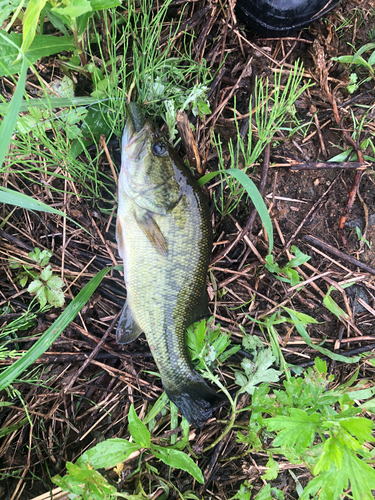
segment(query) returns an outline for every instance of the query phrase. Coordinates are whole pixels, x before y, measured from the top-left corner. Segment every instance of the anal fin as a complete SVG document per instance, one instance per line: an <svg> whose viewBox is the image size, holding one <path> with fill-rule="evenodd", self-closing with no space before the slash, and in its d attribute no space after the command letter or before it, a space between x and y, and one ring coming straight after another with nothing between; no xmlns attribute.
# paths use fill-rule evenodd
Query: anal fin
<svg viewBox="0 0 375 500"><path fill-rule="evenodd" d="M143 331L135 320L132 312L128 304L128 301L126 301L123 307L119 320L116 332L116 339L117 343L121 345L129 343L135 340Z"/></svg>

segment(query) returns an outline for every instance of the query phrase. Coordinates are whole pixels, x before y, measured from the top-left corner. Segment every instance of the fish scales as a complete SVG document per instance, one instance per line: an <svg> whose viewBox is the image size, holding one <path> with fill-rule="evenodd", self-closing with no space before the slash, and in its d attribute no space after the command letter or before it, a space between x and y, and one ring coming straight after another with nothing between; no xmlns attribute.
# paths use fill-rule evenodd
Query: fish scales
<svg viewBox="0 0 375 500"><path fill-rule="evenodd" d="M204 381L192 367L185 343L186 328L193 322L205 292L207 271L212 243L212 232L207 201L190 172L152 123L147 121L137 134L128 119L122 142L122 165L119 179L117 229L119 252L124 261L124 271L127 294L127 300L116 332L119 343L126 343L137 337L140 332L144 332L161 376L164 387L169 397L178 407L191 424L200 426L212 415L212 408L221 398Z"/></svg>

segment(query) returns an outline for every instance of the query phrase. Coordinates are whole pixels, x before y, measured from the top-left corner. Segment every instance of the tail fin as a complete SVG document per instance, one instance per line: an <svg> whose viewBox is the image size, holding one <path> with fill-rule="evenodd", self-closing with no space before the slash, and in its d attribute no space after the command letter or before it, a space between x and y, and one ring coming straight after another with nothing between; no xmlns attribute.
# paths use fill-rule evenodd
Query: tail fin
<svg viewBox="0 0 375 500"><path fill-rule="evenodd" d="M215 393L197 373L194 373L193 379L181 386L173 388L165 388L167 394L169 398L178 408L189 423L198 428L203 426L212 415L213 410L226 399L223 395Z"/></svg>

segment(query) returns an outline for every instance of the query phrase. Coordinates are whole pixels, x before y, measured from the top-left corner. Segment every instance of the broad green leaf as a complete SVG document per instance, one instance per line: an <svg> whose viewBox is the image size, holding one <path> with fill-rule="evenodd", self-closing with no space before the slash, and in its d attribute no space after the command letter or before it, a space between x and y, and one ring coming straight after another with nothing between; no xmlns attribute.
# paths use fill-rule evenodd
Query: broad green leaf
<svg viewBox="0 0 375 500"><path fill-rule="evenodd" d="M343 162L347 161L353 150L353 148L350 148L337 155L328 160L328 162Z"/></svg>
<svg viewBox="0 0 375 500"><path fill-rule="evenodd" d="M134 452L140 449L140 445L136 443L132 443L124 439L116 438L108 439L96 445L87 451L76 461L76 465L87 468L88 464L95 469L113 467L117 464L123 462Z"/></svg>
<svg viewBox="0 0 375 500"><path fill-rule="evenodd" d="M371 66L374 66L375 64L375 50L371 55L368 60L368 64Z"/></svg>
<svg viewBox="0 0 375 500"><path fill-rule="evenodd" d="M121 0L91 0L90 2L91 6L94 11L101 10L110 9L108 8L116 7L121 5Z"/></svg>
<svg viewBox="0 0 375 500"><path fill-rule="evenodd" d="M176 449L166 448L159 446L152 446L152 451L155 457L161 460L166 464L172 467L184 470L193 476L198 482L203 484L204 480L202 472L192 459L185 453Z"/></svg>
<svg viewBox="0 0 375 500"><path fill-rule="evenodd" d="M329 292L328 292L323 299L324 304L330 312L332 312L340 321L343 319L349 319L349 318L348 314L343 311L332 298L329 294Z"/></svg>
<svg viewBox="0 0 375 500"><path fill-rule="evenodd" d="M359 56L364 53L375 48L375 43L371 42L371 43L364 44L356 53L353 57L353 63L356 59L358 55Z"/></svg>
<svg viewBox="0 0 375 500"><path fill-rule="evenodd" d="M5 21L9 18L10 14L16 10L21 2L19 1L21 0L0 0L0 26L3 26L4 22Z"/></svg>
<svg viewBox="0 0 375 500"><path fill-rule="evenodd" d="M62 313L46 332L42 336L21 358L17 360L0 374L0 390L4 389L14 382L14 380L18 377L46 351L61 334L64 330L74 319L78 313L88 301L99 285L106 274L113 269L119 269L123 266L116 266L103 269L93 277L85 287L79 292L77 296Z"/></svg>
<svg viewBox="0 0 375 500"><path fill-rule="evenodd" d="M131 405L129 411L128 420L129 430L135 442L140 445L144 448L149 448L151 444L150 437L150 433L145 425L139 418L136 414L135 410L133 405Z"/></svg>
<svg viewBox="0 0 375 500"><path fill-rule="evenodd" d="M47 205L29 196L10 189L6 188L0 186L0 203L4 203L12 205L29 210L36 211L43 211L49 213L53 213L60 216L64 217L67 215L61 211ZM1 135L1 129L0 132Z"/></svg>
<svg viewBox="0 0 375 500"><path fill-rule="evenodd" d="M40 15L41 11L45 5L47 0L29 0L23 20L23 40L21 50L25 53L27 52L35 36L36 30Z"/></svg>
<svg viewBox="0 0 375 500"><path fill-rule="evenodd" d="M82 15L93 10L89 1L87 0L67 0L64 7L60 5L51 9L53 13L71 18L77 18Z"/></svg>
<svg viewBox="0 0 375 500"><path fill-rule="evenodd" d="M292 245L291 250L291 252L296 256L292 259L291 259L287 265L289 267L296 267L301 265L309 261L311 257L307 255L300 251L297 247L293 246Z"/></svg>
<svg viewBox="0 0 375 500"><path fill-rule="evenodd" d="M295 408L290 408L290 416L280 416L272 418L269 418L265 421L269 431L280 431L274 441L273 446L276 447L280 447L293 448L296 453L300 453L313 444L315 438L315 434L319 426L321 417L318 413L308 414L302 410Z"/></svg>
<svg viewBox="0 0 375 500"><path fill-rule="evenodd" d="M269 253L271 253L273 248L273 231L272 222L268 212L267 208L263 199L254 183L244 172L239 169L229 169L225 170L225 174L228 174L236 178L246 190L256 209L257 210L263 224L269 240ZM221 172L212 172L202 177L198 180L198 184L202 186L208 182Z"/></svg>
<svg viewBox="0 0 375 500"><path fill-rule="evenodd" d="M36 35L25 56L31 65L40 59L63 51L75 51L74 36L66 36L60 37L48 35ZM22 44L22 35L13 32L8 34L3 31L0 37L0 76L12 75L21 71L22 61L15 62L19 54L19 50Z"/></svg>
<svg viewBox="0 0 375 500"><path fill-rule="evenodd" d="M3 119L0 128L0 172L5 158L8 151L9 144L13 133L18 116L22 100L22 98L25 86L26 76L28 65L27 60L23 57L21 70L17 86L6 114ZM2 39L0 36L0 45Z"/></svg>

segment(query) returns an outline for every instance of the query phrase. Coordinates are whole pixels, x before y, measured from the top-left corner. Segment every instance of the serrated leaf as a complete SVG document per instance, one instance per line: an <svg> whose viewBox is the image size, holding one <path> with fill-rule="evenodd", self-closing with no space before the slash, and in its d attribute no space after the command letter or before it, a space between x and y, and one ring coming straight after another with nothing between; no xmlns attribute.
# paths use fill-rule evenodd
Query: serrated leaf
<svg viewBox="0 0 375 500"><path fill-rule="evenodd" d="M250 362L250 360L246 359L242 361L241 365L245 371L247 381L240 390L239 393L247 392L252 395L254 392L256 384L267 382L271 383L279 381L280 372L274 369L269 368L275 360L275 358L272 353L271 349L266 349L259 352L255 364ZM236 371L237 380L243 380L243 377Z"/></svg>
<svg viewBox="0 0 375 500"><path fill-rule="evenodd" d="M42 286L43 288L43 283L39 280L34 280L29 284L28 289L27 289L29 293L36 293Z"/></svg>
<svg viewBox="0 0 375 500"><path fill-rule="evenodd" d="M108 467L114 467L115 465L124 461L134 452L139 450L142 447L136 443L131 443L124 439L115 438L111 439L108 439L96 445L92 448L84 453L77 461L76 464L81 467L87 467L88 464L95 469L98 469Z"/></svg>
<svg viewBox="0 0 375 500"><path fill-rule="evenodd" d="M22 288L26 286L28 279L28 275L24 275L26 276L22 276L19 280L19 283Z"/></svg>
<svg viewBox="0 0 375 500"><path fill-rule="evenodd" d="M63 280L59 277L57 276L53 276L49 278L47 284L50 289L57 290L61 289L65 284Z"/></svg>
<svg viewBox="0 0 375 500"><path fill-rule="evenodd" d="M139 418L136 414L135 410L132 404L129 410L128 420L129 430L135 442L145 448L149 448L151 444L150 437L150 433L145 425Z"/></svg>
<svg viewBox="0 0 375 500"><path fill-rule="evenodd" d="M344 418L339 420L340 425L347 431L357 438L361 445L366 442L374 441L372 434L373 424L371 420L366 418L360 417L352 417L350 418Z"/></svg>
<svg viewBox="0 0 375 500"><path fill-rule="evenodd" d="M54 307L59 308L63 306L64 304L64 294L62 290L58 290L54 289L52 290L48 287L46 287L46 297L49 304L50 304Z"/></svg>
<svg viewBox="0 0 375 500"><path fill-rule="evenodd" d="M51 278L52 274L52 269L50 265L49 265L44 269L43 269L40 276L41 280L46 282L47 281Z"/></svg>
<svg viewBox="0 0 375 500"><path fill-rule="evenodd" d="M354 500L373 500L372 490L375 490L375 470L362 460L361 460L353 453L349 452L346 456L344 471L349 479Z"/></svg>
<svg viewBox="0 0 375 500"><path fill-rule="evenodd" d="M268 480L270 481L276 479L278 475L279 471L279 465L277 461L276 461L271 457L270 457L266 465L269 468L262 477L262 479Z"/></svg>
<svg viewBox="0 0 375 500"><path fill-rule="evenodd" d="M46 249L39 253L37 260L40 264L41 268L42 267L46 266L53 254L51 253L53 252L47 249ZM30 257L30 254L29 255Z"/></svg>
<svg viewBox="0 0 375 500"><path fill-rule="evenodd" d="M331 467L333 462L337 469L341 469L342 461L345 455L346 448L334 437L330 437L325 441L323 448L323 452L320 457L314 469L314 474L317 475L323 471L329 471Z"/></svg>
<svg viewBox="0 0 375 500"><path fill-rule="evenodd" d="M52 478L54 482L64 490L67 490L75 496L68 495L72 498L81 498L84 500L102 500L116 494L116 488L108 483L106 479L101 474L95 470L87 468L81 468L74 464L67 462L66 466L68 474L62 478L58 475Z"/></svg>
<svg viewBox="0 0 375 500"><path fill-rule="evenodd" d="M204 480L202 472L192 459L185 453L181 451L175 449L169 448L165 448L158 446L153 446L152 451L156 458L160 459L166 464L172 467L184 470L193 476L198 482L203 484Z"/></svg>
<svg viewBox="0 0 375 500"><path fill-rule="evenodd" d="M231 497L231 499L229 500L250 500L251 498L251 488L246 487L244 484L241 484L240 488L236 494L235 496Z"/></svg>
<svg viewBox="0 0 375 500"><path fill-rule="evenodd" d="M38 301L42 309L47 303L47 289L44 285L37 290L35 297Z"/></svg>
<svg viewBox="0 0 375 500"><path fill-rule="evenodd" d="M294 448L295 453L300 453L313 444L316 432L319 427L321 417L318 413L308 414L302 410L295 408L290 408L290 416L282 416L270 418L265 421L269 430L272 431L280 431L274 441L274 447L279 447Z"/></svg>

